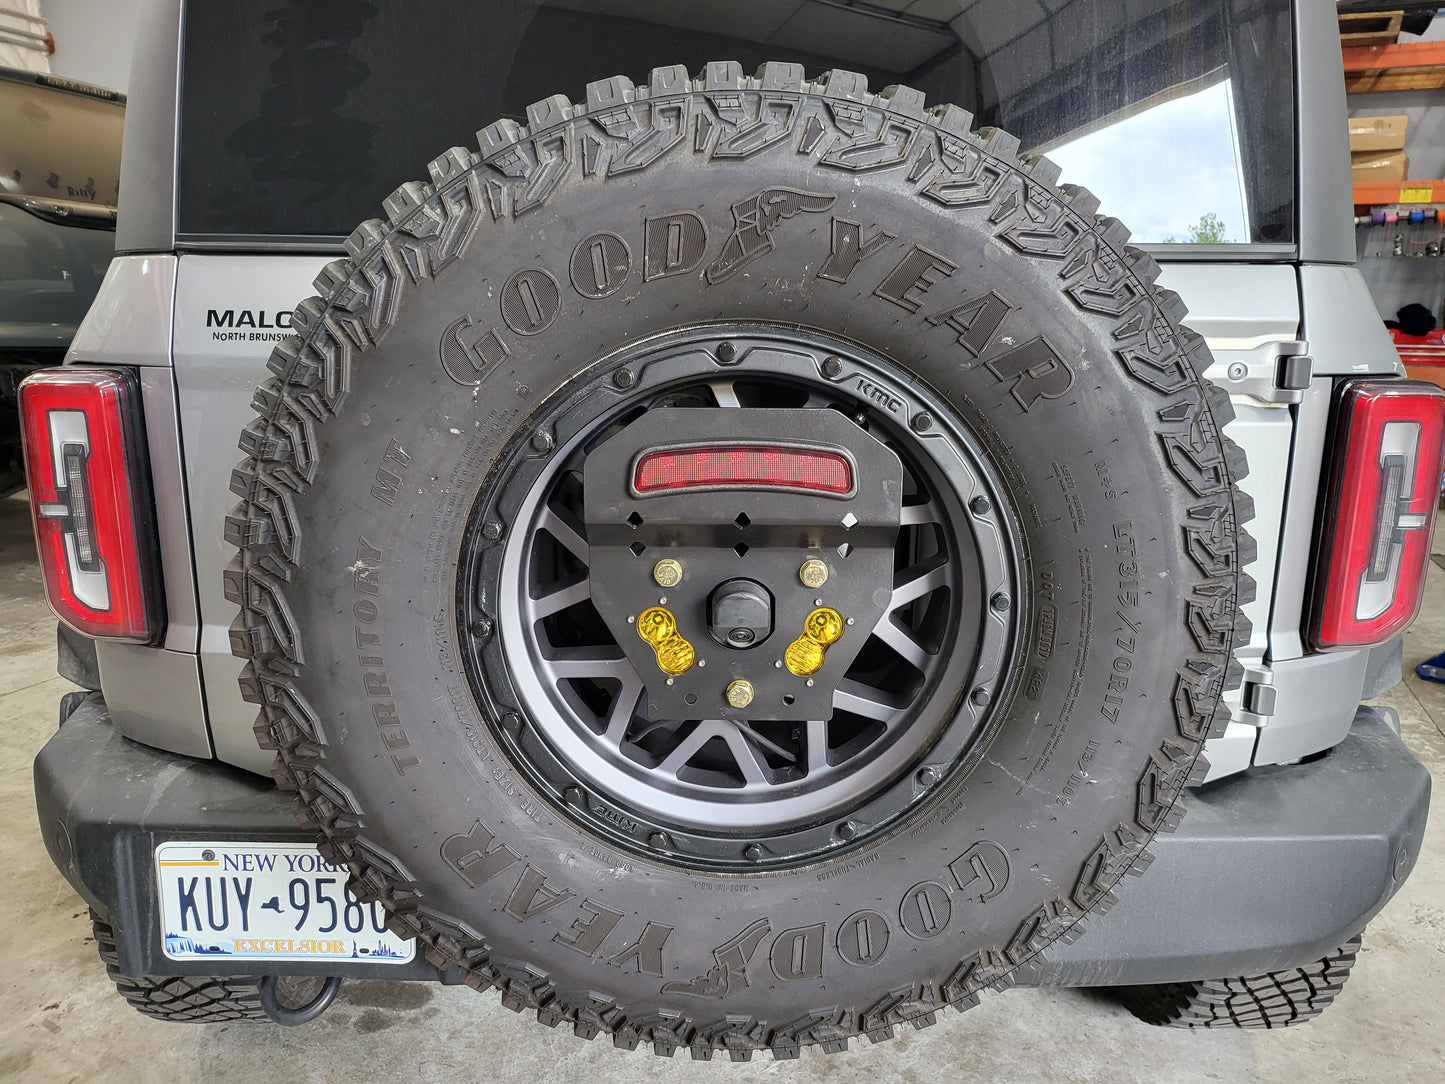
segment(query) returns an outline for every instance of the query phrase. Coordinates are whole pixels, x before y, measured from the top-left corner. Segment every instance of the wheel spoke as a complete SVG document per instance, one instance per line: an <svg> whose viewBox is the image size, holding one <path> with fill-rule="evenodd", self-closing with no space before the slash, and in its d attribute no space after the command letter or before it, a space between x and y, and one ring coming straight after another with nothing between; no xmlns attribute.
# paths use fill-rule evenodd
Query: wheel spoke
<svg viewBox="0 0 1445 1084"><path fill-rule="evenodd" d="M747 723L738 721L735 726L745 737L761 748L769 751L791 763L795 763L797 759L796 755L763 736Z"/></svg>
<svg viewBox="0 0 1445 1084"><path fill-rule="evenodd" d="M701 720L692 732L677 745L658 766L658 770L675 777L693 756L712 738L720 735L725 727L731 731L731 726L724 720Z"/></svg>
<svg viewBox="0 0 1445 1084"><path fill-rule="evenodd" d="M738 726L728 726L722 735L747 785L767 785L767 779L760 749L746 738Z"/></svg>
<svg viewBox="0 0 1445 1084"><path fill-rule="evenodd" d="M834 707L880 722L889 728L901 718L904 710L881 691L854 680L845 678L840 681L834 695Z"/></svg>
<svg viewBox="0 0 1445 1084"><path fill-rule="evenodd" d="M589 549L588 544L578 528L564 518L563 514L549 506L543 508L537 518L536 528L547 532L576 558L585 564L589 559Z"/></svg>
<svg viewBox="0 0 1445 1084"><path fill-rule="evenodd" d="M890 612L944 586L950 585L952 579L951 570L945 556L939 555L924 563L904 570L895 577L895 584L888 607Z"/></svg>
<svg viewBox="0 0 1445 1084"><path fill-rule="evenodd" d="M605 739L611 744L620 746L633 719L644 689L641 681L624 679L622 685L611 706L604 733Z"/></svg>
<svg viewBox="0 0 1445 1084"><path fill-rule="evenodd" d="M905 505L901 508L900 527L915 526L932 523L944 523L943 513L935 501L927 501L914 504Z"/></svg>
<svg viewBox="0 0 1445 1084"><path fill-rule="evenodd" d="M533 617L538 619L547 617L590 598L591 588L590 578L585 577L555 588L532 602Z"/></svg>
<svg viewBox="0 0 1445 1084"><path fill-rule="evenodd" d="M558 649L556 654L546 660L545 665L551 676L558 680L587 678L600 679L610 678L625 683L630 679L636 681L635 671L617 645L608 646Z"/></svg>
<svg viewBox="0 0 1445 1084"><path fill-rule="evenodd" d="M707 383L713 395L718 407L729 408L740 408L742 405L736 393L734 382L730 380L714 380Z"/></svg>
<svg viewBox="0 0 1445 1084"><path fill-rule="evenodd" d="M807 769L809 774L825 769L828 765L827 752L828 720L809 720L806 725L806 745Z"/></svg>
<svg viewBox="0 0 1445 1084"><path fill-rule="evenodd" d="M912 632L894 621L890 613L885 613L871 632L876 637L917 670L922 672L933 657L914 637Z"/></svg>

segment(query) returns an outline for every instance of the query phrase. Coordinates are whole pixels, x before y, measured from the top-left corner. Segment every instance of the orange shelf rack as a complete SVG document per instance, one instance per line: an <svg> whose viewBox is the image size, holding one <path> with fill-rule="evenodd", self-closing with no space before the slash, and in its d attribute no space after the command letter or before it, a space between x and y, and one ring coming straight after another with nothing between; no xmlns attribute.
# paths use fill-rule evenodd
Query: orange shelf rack
<svg viewBox="0 0 1445 1084"><path fill-rule="evenodd" d="M1445 203L1445 180L1409 180L1396 182L1362 182L1353 184L1353 201L1356 206L1373 206L1403 204L1434 204Z"/></svg>
<svg viewBox="0 0 1445 1084"><path fill-rule="evenodd" d="M1342 49L1347 91L1351 93L1416 89L1437 89L1445 85L1445 40L1415 43L1346 47Z"/></svg>

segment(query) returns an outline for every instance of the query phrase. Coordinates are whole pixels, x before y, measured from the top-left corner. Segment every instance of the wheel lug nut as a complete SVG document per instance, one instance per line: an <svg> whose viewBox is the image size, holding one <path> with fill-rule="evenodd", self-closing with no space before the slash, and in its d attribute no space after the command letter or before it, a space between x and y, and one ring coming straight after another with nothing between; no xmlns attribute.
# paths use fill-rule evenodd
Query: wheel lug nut
<svg viewBox="0 0 1445 1084"><path fill-rule="evenodd" d="M755 862L759 862L764 856L763 848L759 845L754 843L748 845L744 848L743 855L748 861Z"/></svg>
<svg viewBox="0 0 1445 1084"><path fill-rule="evenodd" d="M828 567L824 561L815 558L811 558L803 562L799 570L799 577L802 583L809 588L814 589L822 587L827 581L829 574Z"/></svg>
<svg viewBox="0 0 1445 1084"><path fill-rule="evenodd" d="M653 578L658 585L664 588L672 588L681 582L683 572L681 564L677 560L669 558L657 561L652 570Z"/></svg>
<svg viewBox="0 0 1445 1084"><path fill-rule="evenodd" d="M725 691L726 700L730 706L741 709L747 707L752 701L754 697L754 689L750 682L745 679L735 679L728 684Z"/></svg>

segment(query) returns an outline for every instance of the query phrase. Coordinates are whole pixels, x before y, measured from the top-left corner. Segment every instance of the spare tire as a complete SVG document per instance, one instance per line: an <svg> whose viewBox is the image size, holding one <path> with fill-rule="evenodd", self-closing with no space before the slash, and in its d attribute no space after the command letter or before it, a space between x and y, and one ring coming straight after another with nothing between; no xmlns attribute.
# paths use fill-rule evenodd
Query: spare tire
<svg viewBox="0 0 1445 1084"><path fill-rule="evenodd" d="M421 939L429 960L552 1024L665 1054L833 1049L962 1007L1111 900L1120 877L1144 869L1152 836L1174 827L1178 794L1202 773L1201 745L1224 724L1247 560L1240 455L1220 433L1230 405L1199 376L1210 359L1148 257L1045 159L906 87L869 93L862 75L713 62L695 79L677 66L591 84L583 106L554 96L431 162L431 182L402 185L320 276L257 394L226 533L241 552L225 576L245 696L262 706L256 732L359 895L384 901L394 930Z"/></svg>

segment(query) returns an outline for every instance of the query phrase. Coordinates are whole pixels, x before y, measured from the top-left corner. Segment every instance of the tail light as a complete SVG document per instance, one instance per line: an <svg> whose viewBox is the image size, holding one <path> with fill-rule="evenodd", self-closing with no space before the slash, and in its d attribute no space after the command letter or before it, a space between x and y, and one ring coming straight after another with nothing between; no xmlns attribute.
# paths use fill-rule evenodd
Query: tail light
<svg viewBox="0 0 1445 1084"><path fill-rule="evenodd" d="M20 384L19 397L27 478L42 573L49 603L62 622L87 635L147 643L157 638L161 611L155 590L153 529L144 480L137 380L132 372L70 367L38 371Z"/></svg>
<svg viewBox="0 0 1445 1084"><path fill-rule="evenodd" d="M692 446L645 452L635 461L632 490L639 496L713 489L770 489L851 497L854 487L852 463L844 454L824 448L737 443L722 445Z"/></svg>
<svg viewBox="0 0 1445 1084"><path fill-rule="evenodd" d="M1321 651L1383 643L1408 625L1418 611L1429 559L1435 512L1442 485L1442 432L1445 428L1445 390L1420 381L1351 382L1340 396L1336 426L1336 457L1324 511L1324 534L1311 629L1312 645Z"/></svg>

